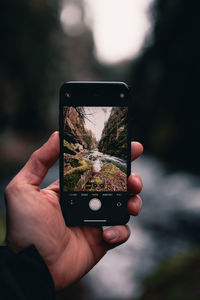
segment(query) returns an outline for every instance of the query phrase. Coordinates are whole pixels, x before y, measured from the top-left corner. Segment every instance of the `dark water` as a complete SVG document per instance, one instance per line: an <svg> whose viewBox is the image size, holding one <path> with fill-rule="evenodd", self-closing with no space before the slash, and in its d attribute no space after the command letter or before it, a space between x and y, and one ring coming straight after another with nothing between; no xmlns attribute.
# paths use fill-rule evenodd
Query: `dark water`
<svg viewBox="0 0 200 300"><path fill-rule="evenodd" d="M102 153L103 152L95 151L91 151L85 155L84 154L84 158L88 160L92 163L94 168L96 172L100 171L101 167L105 164L108 163L112 163L118 167L119 169L125 173L126 173L126 167L127 169L126 161L117 157Z"/></svg>
<svg viewBox="0 0 200 300"><path fill-rule="evenodd" d="M154 270L163 259L183 253L200 241L200 182L199 178L187 173L179 172L168 174L162 164L150 157L143 156L133 163L132 167L132 171L138 173L142 176L144 185L142 194L143 202L143 208L140 216L131 218L129 225L131 228L132 234L128 242L111 251L82 279L86 292L87 297L81 297L81 299L126 299L138 296L141 291L141 283L143 278ZM49 172L42 186L45 186L58 178L58 163ZM1 182L1 191L10 179L8 178ZM2 209L3 197L1 192L1 200L0 203Z"/></svg>
<svg viewBox="0 0 200 300"><path fill-rule="evenodd" d="M132 171L138 173L142 176L144 185L142 194L143 202L143 209L139 217L132 217L129 223L131 228L132 234L128 242L109 252L93 269L85 278L84 281L89 287L91 299L128 299L139 296L142 290L141 284L144 277L151 273L158 265L163 260L169 257L183 253L193 246L200 242L200 226L199 222L200 212L200 179L189 174L176 172L168 175L162 164L150 157L143 156L132 164Z"/></svg>

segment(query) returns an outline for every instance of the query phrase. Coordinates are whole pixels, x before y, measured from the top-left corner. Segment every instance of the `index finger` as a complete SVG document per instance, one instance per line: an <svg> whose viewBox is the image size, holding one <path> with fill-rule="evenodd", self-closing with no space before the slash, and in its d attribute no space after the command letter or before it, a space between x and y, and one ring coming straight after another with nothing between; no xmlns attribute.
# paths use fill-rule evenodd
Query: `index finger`
<svg viewBox="0 0 200 300"><path fill-rule="evenodd" d="M143 152L143 147L141 143L137 142L131 142L131 161L133 161L140 156Z"/></svg>

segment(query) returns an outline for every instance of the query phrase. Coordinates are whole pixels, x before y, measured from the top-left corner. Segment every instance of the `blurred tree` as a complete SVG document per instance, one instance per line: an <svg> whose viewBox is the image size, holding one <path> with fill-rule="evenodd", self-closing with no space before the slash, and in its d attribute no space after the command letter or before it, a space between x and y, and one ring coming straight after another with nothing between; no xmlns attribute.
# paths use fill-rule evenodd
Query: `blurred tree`
<svg viewBox="0 0 200 300"><path fill-rule="evenodd" d="M0 107L0 132L8 128L15 132L24 133L43 131L51 125L51 121L57 120L58 102L58 89L63 82L69 80L95 80L98 76L98 66L93 57L93 40L91 32L85 23L85 13L83 3L79 0L73 1L33 0L29 1L21 0L9 0L1 3L0 16L0 34L1 38L0 57L0 77L1 87L0 96L1 100ZM79 12L80 20L72 12ZM51 119L49 117L48 110L50 110ZM63 10L65 14L62 19ZM60 21L60 12L61 16L61 24Z"/></svg>
<svg viewBox="0 0 200 300"><path fill-rule="evenodd" d="M0 134L1 138L0 157L0 166L6 166L6 170L16 168L18 163L23 164L35 147L47 136L58 127L58 116L59 88L64 81L73 80L92 80L99 79L98 74L98 70L99 66L96 62L93 55L93 38L90 30L86 24L85 19L85 8L82 0L62 0L58 1L50 0L32 0L28 1L22 0L9 0L1 3L0 8L0 81L1 85L0 94Z"/></svg>
<svg viewBox="0 0 200 300"><path fill-rule="evenodd" d="M197 0L192 2L185 0L157 0L152 10L152 18L154 23L154 27L152 40L148 40L145 47L142 55L132 65L132 70L129 75L129 82L133 87L134 91L133 108L134 125L133 136L143 142L146 150L165 160L175 167L186 169L193 171L200 172L199 162L200 144L198 141L198 133L200 129L199 114L199 106L198 104L200 96L199 84L200 70L200 62L199 55L200 51L199 42L199 34L200 20L198 11L200 6Z"/></svg>
<svg viewBox="0 0 200 300"><path fill-rule="evenodd" d="M51 93L47 93L50 78L49 74L52 70L55 61L54 57L58 54L54 42L53 35L59 30L58 19L58 5L56 1L40 0L33 0L29 1L23 0L9 0L1 2L0 17L0 34L1 38L0 57L0 73L1 89L0 96L1 100L0 119L0 130L4 130L6 126L14 130L25 131L40 130L45 124L45 105L47 105L47 100Z"/></svg>
<svg viewBox="0 0 200 300"><path fill-rule="evenodd" d="M138 300L181 300L199 300L200 298L199 278L200 274L200 248L190 250L187 254L179 256L163 263L159 267L154 273L144 280L143 286L144 290L140 299Z"/></svg>

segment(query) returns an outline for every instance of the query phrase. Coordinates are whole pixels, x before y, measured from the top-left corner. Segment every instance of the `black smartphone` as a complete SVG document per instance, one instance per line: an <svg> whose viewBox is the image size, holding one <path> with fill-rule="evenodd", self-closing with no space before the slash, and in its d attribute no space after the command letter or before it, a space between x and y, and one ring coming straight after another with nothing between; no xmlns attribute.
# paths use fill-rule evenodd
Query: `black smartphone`
<svg viewBox="0 0 200 300"><path fill-rule="evenodd" d="M129 219L129 215L127 211L127 202L130 196L127 187L127 179L130 174L131 164L130 160L131 156L131 145L129 127L129 113L130 92L127 85L122 82L65 82L60 89L60 184L60 202L63 215L67 225L114 225L127 223Z"/></svg>

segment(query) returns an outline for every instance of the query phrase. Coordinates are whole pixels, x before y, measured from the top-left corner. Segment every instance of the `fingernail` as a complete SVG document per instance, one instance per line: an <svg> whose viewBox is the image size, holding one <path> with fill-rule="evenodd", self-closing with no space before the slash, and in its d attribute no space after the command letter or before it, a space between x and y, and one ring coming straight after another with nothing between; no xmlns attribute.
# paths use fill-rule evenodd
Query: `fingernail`
<svg viewBox="0 0 200 300"><path fill-rule="evenodd" d="M110 240L111 241L116 239L118 236L117 232L113 230L110 230L106 232L106 235L109 241Z"/></svg>
<svg viewBox="0 0 200 300"><path fill-rule="evenodd" d="M52 136L59 133L58 131L54 131L52 134Z"/></svg>
<svg viewBox="0 0 200 300"><path fill-rule="evenodd" d="M50 140L52 137L58 133L58 131L54 131L49 137Z"/></svg>

